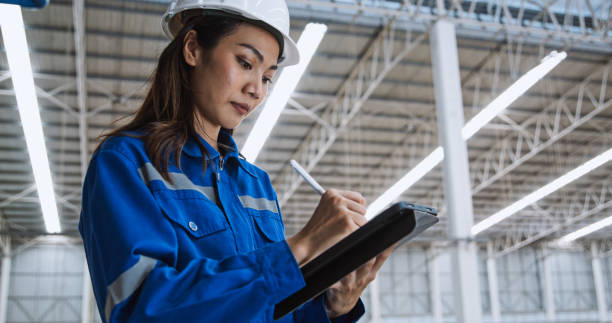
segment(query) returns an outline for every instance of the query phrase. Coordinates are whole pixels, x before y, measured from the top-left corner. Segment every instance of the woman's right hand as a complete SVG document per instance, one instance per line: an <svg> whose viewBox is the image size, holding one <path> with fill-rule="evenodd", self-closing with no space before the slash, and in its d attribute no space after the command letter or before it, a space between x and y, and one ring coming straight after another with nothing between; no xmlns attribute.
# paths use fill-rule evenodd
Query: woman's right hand
<svg viewBox="0 0 612 323"><path fill-rule="evenodd" d="M330 189L323 194L317 207L313 215L301 231L295 235L287 239L287 241L297 261L300 266L308 262L367 222L365 215L366 211L365 200L362 195L356 192Z"/></svg>

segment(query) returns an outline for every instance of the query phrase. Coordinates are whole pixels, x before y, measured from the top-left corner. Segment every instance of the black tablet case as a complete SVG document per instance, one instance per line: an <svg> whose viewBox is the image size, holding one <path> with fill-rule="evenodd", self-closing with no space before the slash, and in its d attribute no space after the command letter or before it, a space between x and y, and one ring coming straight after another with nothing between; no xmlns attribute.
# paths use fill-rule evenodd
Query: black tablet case
<svg viewBox="0 0 612 323"><path fill-rule="evenodd" d="M434 224L438 222L437 213L435 209L404 202L399 202L391 206L354 232L305 265L301 269L306 285L305 287L275 305L274 320L279 319L288 314L306 302L322 293L330 286L398 241L400 245L409 240Z"/></svg>

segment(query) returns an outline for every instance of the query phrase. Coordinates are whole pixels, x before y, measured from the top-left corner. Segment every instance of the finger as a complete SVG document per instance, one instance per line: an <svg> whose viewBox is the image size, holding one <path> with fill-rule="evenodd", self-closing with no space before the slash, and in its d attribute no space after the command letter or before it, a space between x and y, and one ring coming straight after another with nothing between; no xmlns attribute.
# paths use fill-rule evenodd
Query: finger
<svg viewBox="0 0 612 323"><path fill-rule="evenodd" d="M366 273L372 271L376 262L377 257L375 257L371 259L358 268L358 269L360 272L361 273Z"/></svg>
<svg viewBox="0 0 612 323"><path fill-rule="evenodd" d="M357 213L362 214L360 215L365 215L367 211L367 209L365 206L354 201L349 199L346 199L346 203L345 204L348 209Z"/></svg>
<svg viewBox="0 0 612 323"><path fill-rule="evenodd" d="M366 217L362 215L354 212L350 212L350 215L353 221L357 226L357 228L354 228L355 230L364 225L368 222L367 218L364 218Z"/></svg>
<svg viewBox="0 0 612 323"><path fill-rule="evenodd" d="M350 273L341 278L341 279L332 285L333 286L337 289L343 290L350 286L354 285L355 281L356 281L357 277L356 273L354 271Z"/></svg>
<svg viewBox="0 0 612 323"><path fill-rule="evenodd" d="M365 199L360 193L352 191L340 191L339 193L343 196L364 206L366 205L366 201Z"/></svg>
<svg viewBox="0 0 612 323"><path fill-rule="evenodd" d="M395 243L389 247L385 249L382 253L389 254L393 251L395 250L395 249L399 244L399 242L397 242Z"/></svg>
<svg viewBox="0 0 612 323"><path fill-rule="evenodd" d="M331 285L329 288L332 289L338 290L342 288L343 284L343 282L344 276L343 278Z"/></svg>

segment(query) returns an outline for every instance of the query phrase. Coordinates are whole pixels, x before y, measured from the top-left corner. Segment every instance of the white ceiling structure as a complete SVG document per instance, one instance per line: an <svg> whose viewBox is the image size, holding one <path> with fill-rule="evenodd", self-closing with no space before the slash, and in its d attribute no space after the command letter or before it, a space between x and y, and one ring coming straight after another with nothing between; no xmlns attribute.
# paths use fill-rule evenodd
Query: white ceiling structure
<svg viewBox="0 0 612 323"><path fill-rule="evenodd" d="M292 19L292 34L296 40L307 22L324 22L329 30L257 160L257 165L269 172L281 203L288 235L297 231L311 215L320 197L292 171L288 161L295 158L324 186L360 191L370 203L439 145L430 54L429 27L443 16L456 24L463 101L466 121L552 50L565 50L569 57L467 142L476 223L612 147L612 86L609 75L612 69L612 2L608 0L469 0L463 1L403 0L288 0ZM77 236L82 173L102 131L110 129L111 122L138 109L157 57L167 43L158 22L169 1L54 0L42 11L23 11L63 234ZM506 253L539 241L552 240L612 214L612 163L607 163L482 233L479 238L494 240L499 253ZM0 214L3 220L2 234L17 238L44 234L44 226L7 65L4 48L0 53ZM422 241L446 240L446 225L441 166L436 167L401 196L402 200L439 208L441 222L421 236ZM257 115L250 116L235 132L239 146L244 142ZM610 227L589 235L587 239L608 240L612 233Z"/></svg>

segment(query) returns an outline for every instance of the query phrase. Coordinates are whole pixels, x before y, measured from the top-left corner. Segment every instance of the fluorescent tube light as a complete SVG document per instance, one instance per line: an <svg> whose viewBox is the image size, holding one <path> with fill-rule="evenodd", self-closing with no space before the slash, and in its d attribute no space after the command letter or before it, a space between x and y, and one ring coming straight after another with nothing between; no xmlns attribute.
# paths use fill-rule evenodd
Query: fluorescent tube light
<svg viewBox="0 0 612 323"><path fill-rule="evenodd" d="M444 158L444 152L442 147L438 147L415 167L405 175L382 195L367 207L366 218L369 220L380 212L386 206L392 202L399 196L409 187L410 187L440 163Z"/></svg>
<svg viewBox="0 0 612 323"><path fill-rule="evenodd" d="M297 44L300 55L300 61L297 65L287 67L283 69L272 90L241 151L247 160L254 162L271 132L285 106L312 58L324 35L327 30L327 26L323 24L308 23L306 26Z"/></svg>
<svg viewBox="0 0 612 323"><path fill-rule="evenodd" d="M467 123L465 125L462 130L462 136L465 141L469 139L485 125L498 115L548 73L567 57L567 53L554 51L542 59L540 64L530 70L522 76L492 101L482 110Z"/></svg>
<svg viewBox="0 0 612 323"><path fill-rule="evenodd" d="M563 187L584 175L604 164L612 159L612 148L572 170L548 184L522 198L509 206L501 210L478 223L472 227L471 231L472 235L476 235L483 231L500 222L529 205L534 203Z"/></svg>
<svg viewBox="0 0 612 323"><path fill-rule="evenodd" d="M567 245L576 240L610 225L612 225L612 216L608 217L573 232L564 236L557 241L561 245Z"/></svg>
<svg viewBox="0 0 612 323"><path fill-rule="evenodd" d="M563 60L568 56L564 51L560 53L553 51L541 61L539 65L533 68L515 82L508 88L492 101L466 124L462 129L462 137L466 141L511 104L521 95L549 72ZM416 166L371 204L368 206L366 217L369 219L379 213L386 206L417 182L442 161L444 157L443 149L439 146L428 156Z"/></svg>
<svg viewBox="0 0 612 323"><path fill-rule="evenodd" d="M42 126L34 83L30 59L20 6L14 5L0 4L0 22L3 39L22 125L39 198L46 229L50 233L57 233L61 231L54 191Z"/></svg>

